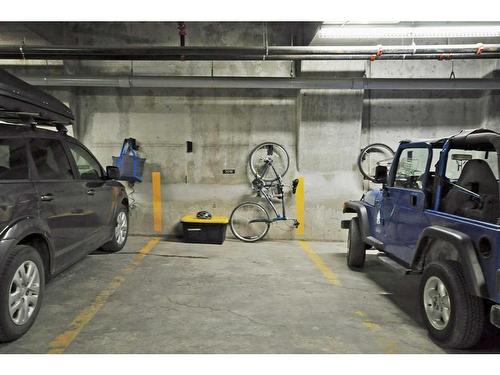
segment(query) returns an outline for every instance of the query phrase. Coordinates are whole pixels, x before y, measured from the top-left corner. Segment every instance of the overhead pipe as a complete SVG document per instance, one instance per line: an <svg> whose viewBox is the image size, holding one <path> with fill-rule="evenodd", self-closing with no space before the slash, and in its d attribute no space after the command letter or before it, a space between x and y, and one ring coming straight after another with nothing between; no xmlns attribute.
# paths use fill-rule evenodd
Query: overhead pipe
<svg viewBox="0 0 500 375"><path fill-rule="evenodd" d="M105 87L128 88L201 88L264 89L318 89L371 90L500 90L500 79L382 79L360 78L337 79L305 78L261 78L239 77L193 77L145 76L110 76L106 77L90 76L60 76L58 77L21 77L24 81L37 86L60 87Z"/></svg>
<svg viewBox="0 0 500 375"><path fill-rule="evenodd" d="M429 45L381 46L289 46L229 47L179 46L160 46L116 47L32 46L0 46L0 59L50 59L105 60L320 60L354 60L377 59L461 59L484 58L500 58L500 44L479 44Z"/></svg>
<svg viewBox="0 0 500 375"><path fill-rule="evenodd" d="M267 56L264 60L335 60L372 60L370 61L379 60L441 60L439 61L455 60L486 59L500 59L500 53L483 53L479 56L473 53L444 53L434 54L428 53L430 54L420 54L416 55L412 54L381 54L378 56L375 54L367 55L369 54L347 55L314 55L316 54L308 55L279 55ZM253 58L248 58L245 60L256 60Z"/></svg>

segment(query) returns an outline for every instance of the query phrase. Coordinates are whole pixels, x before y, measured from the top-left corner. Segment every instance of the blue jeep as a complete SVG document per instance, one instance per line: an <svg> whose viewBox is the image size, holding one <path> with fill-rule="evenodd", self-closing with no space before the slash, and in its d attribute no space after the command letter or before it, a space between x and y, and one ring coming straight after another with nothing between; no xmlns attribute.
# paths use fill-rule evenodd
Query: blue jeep
<svg viewBox="0 0 500 375"><path fill-rule="evenodd" d="M381 252L381 259L393 267L408 273L422 274L419 293L421 311L423 319L432 339L445 348L466 348L475 345L486 330L497 330L492 326L500 327L500 233L499 178L500 134L486 129L462 131L455 136L425 141L402 141L388 170L387 166L377 166L375 181L383 184L381 189L370 190L358 201L345 201L343 213L355 213L352 220L342 220L342 228L349 229L347 263L350 268L359 268L364 266L366 250L373 247Z"/></svg>

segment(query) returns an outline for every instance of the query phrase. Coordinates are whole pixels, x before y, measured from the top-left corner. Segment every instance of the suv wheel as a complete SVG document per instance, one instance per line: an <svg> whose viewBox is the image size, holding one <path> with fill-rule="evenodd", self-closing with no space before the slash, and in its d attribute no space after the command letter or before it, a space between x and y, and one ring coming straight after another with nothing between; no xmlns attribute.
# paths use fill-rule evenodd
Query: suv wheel
<svg viewBox="0 0 500 375"><path fill-rule="evenodd" d="M349 229L347 245L348 250L347 255L347 263L350 268L359 268L363 267L365 261L366 251L366 245L362 240L359 225L359 219L355 217L351 219Z"/></svg>
<svg viewBox="0 0 500 375"><path fill-rule="evenodd" d="M421 281L419 294L421 302L421 312L427 329L433 340L443 347L461 349L469 348L477 343L481 337L485 321L484 316L484 303L481 298L469 294L461 266L458 262L452 261L430 263L425 269Z"/></svg>
<svg viewBox="0 0 500 375"><path fill-rule="evenodd" d="M115 225L113 239L107 243L102 246L102 250L109 252L116 252L121 250L125 245L126 241L128 237L128 227L129 229L128 220L128 211L126 207L122 205L119 209L116 215L115 221Z"/></svg>
<svg viewBox="0 0 500 375"><path fill-rule="evenodd" d="M42 260L38 252L32 246L19 245L13 250L12 254L8 256L1 273L0 284L0 342L12 341L19 338L27 332L35 321L41 306L43 298L45 281L45 272Z"/></svg>

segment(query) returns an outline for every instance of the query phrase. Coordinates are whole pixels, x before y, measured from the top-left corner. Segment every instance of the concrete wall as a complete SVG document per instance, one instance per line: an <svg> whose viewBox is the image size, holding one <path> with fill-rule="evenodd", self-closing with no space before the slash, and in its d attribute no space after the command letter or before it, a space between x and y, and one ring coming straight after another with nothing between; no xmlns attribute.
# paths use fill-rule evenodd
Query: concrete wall
<svg viewBox="0 0 500 375"><path fill-rule="evenodd" d="M152 233L151 171L160 171L162 177L163 213L164 233L178 233L177 225L181 216L206 209L217 215L228 215L239 202L252 199L247 161L250 152L257 144L267 141L277 141L289 151L291 158L291 167L286 179L287 183L295 175L296 121L296 96L294 92L249 90L232 90L228 92L220 90L133 90L82 90L78 95L80 105L78 115L77 136L95 152L97 157L105 164L111 164L111 155L118 155L124 137L135 137L140 143L142 156L147 158L144 182L135 184L134 198L137 204L132 211L132 228L135 233ZM271 232L276 237L284 238L290 233L280 226ZM186 153L186 141L193 141L193 153ZM223 169L236 169L235 175L223 174Z"/></svg>
<svg viewBox="0 0 500 375"><path fill-rule="evenodd" d="M71 105L76 115L75 135L92 149L104 165L111 164L111 156L118 154L123 138L134 137L140 142L142 155L147 158L144 183L135 184L135 206L131 215L132 233L152 234L151 171L160 171L162 176L163 218L162 232L171 235L179 234L179 220L182 215L204 209L226 216L240 202L253 199L246 159L253 146L265 141L275 141L287 147L292 163L285 182L289 184L294 177L303 176L305 180L305 239L340 240L346 236L339 228L343 200L360 198L364 185L355 163L360 149L368 143L383 142L395 148L399 140L405 138L428 138L454 133L463 128L487 127L499 130L500 96L497 92L387 91L294 90L182 89L79 89L51 91ZM11 66L12 72L44 74L63 71L67 74L128 74L230 76L288 76L298 73L291 62L77 62L65 62L59 66ZM407 78L448 78L452 68L457 78L495 76L500 68L495 60L444 62L433 61L317 62L303 62L301 75L337 77L352 76ZM177 23L92 24L88 23L68 23L55 25L30 25L28 34L34 41L44 37L47 43L98 45L136 43L178 44ZM262 44L262 23L188 23L188 45L258 45ZM295 33L288 24L272 24L268 30L271 44L289 44ZM10 28L0 24L0 43L13 42L22 32L23 25L16 24ZM269 238L295 238L294 230L282 223L273 226ZM288 191L289 216L295 216L294 200ZM193 141L193 153L186 153L186 141ZM221 174L225 168L236 169L234 176Z"/></svg>

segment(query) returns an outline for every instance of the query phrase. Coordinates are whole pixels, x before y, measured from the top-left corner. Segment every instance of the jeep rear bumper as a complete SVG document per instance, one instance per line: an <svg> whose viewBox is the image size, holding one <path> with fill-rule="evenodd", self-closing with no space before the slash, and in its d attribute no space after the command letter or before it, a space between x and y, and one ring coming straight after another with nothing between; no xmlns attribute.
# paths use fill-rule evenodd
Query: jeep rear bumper
<svg viewBox="0 0 500 375"><path fill-rule="evenodd" d="M495 326L499 328L500 328L500 305L494 305L491 307L490 314L490 322Z"/></svg>

